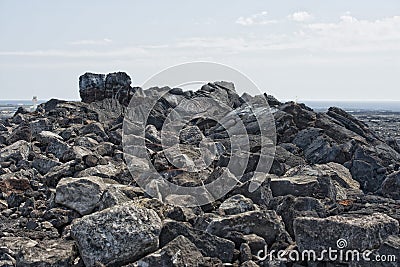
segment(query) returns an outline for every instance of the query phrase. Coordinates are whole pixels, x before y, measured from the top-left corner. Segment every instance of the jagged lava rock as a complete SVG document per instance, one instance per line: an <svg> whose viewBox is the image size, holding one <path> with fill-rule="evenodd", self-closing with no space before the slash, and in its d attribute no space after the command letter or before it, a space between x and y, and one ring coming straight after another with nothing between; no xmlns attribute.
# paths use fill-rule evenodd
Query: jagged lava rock
<svg viewBox="0 0 400 267"><path fill-rule="evenodd" d="M143 267L156 266L169 266L173 267L188 266L201 266L205 261L204 257L194 244L187 238L183 236L178 236L159 250L155 252L144 257L138 261L131 265L127 265L126 267L131 266Z"/></svg>
<svg viewBox="0 0 400 267"><path fill-rule="evenodd" d="M94 266L98 263L106 265L121 265L136 261L147 254L156 251L159 243L158 239L162 225L161 220L158 216L155 211L143 208L135 207L132 202L110 208L105 210L88 215L74 221L71 228L71 235L76 241L82 258L86 266Z"/></svg>
<svg viewBox="0 0 400 267"><path fill-rule="evenodd" d="M75 210L84 215L91 213L98 204L106 188L102 178L94 176L88 176L90 177L74 178L64 178L59 181L56 189L56 193L55 202Z"/></svg>
<svg viewBox="0 0 400 267"><path fill-rule="evenodd" d="M300 251L309 250L313 250L319 252L324 249L333 248L337 248L337 240L344 239L348 242L346 249L356 249L360 251L376 249L383 243L388 236L399 234L399 222L396 220L382 213L375 213L370 215L361 215L357 214L333 216L325 218L305 217L299 217L294 220L294 232L296 241Z"/></svg>
<svg viewBox="0 0 400 267"><path fill-rule="evenodd" d="M232 241L216 236L200 230L194 229L188 225L182 222L178 222L171 220L164 220L163 227L160 236L160 246L163 246L179 235L183 235L196 245L203 255L210 257L216 257L220 259L224 262L230 262L233 257L235 245Z"/></svg>

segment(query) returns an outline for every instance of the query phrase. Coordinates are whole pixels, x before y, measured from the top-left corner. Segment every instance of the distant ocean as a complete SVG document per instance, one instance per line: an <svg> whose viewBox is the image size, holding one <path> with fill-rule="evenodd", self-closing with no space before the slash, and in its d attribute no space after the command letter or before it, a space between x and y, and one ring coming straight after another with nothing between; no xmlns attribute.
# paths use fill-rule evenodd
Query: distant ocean
<svg viewBox="0 0 400 267"><path fill-rule="evenodd" d="M380 111L385 112L385 111L392 112L400 112L400 101L324 101L308 100L303 101L297 101L300 103L304 103L308 106L317 111L326 111L330 107L339 107L349 112L375 111L380 112Z"/></svg>
<svg viewBox="0 0 400 267"><path fill-rule="evenodd" d="M334 106L339 107L349 112L375 111L380 112L378 111L386 112L384 111L393 112L400 112L400 101L328 101L306 100L303 101L299 100L298 103L303 103L317 111L326 111L330 107ZM19 106L30 107L33 105L32 100L0 100L0 112L4 114L14 112ZM46 100L38 100L37 104L46 102Z"/></svg>

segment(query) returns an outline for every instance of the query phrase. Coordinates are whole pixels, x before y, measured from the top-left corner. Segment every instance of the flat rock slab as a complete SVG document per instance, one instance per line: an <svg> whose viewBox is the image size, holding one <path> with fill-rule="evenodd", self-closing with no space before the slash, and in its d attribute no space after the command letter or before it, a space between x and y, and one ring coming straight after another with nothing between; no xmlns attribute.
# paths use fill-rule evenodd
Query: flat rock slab
<svg viewBox="0 0 400 267"><path fill-rule="evenodd" d="M396 235L399 231L399 225L398 221L382 213L375 213L371 215L343 215L333 216L326 218L302 217L296 218L294 222L294 230L296 242L300 251L309 250L321 251L328 248L337 249L337 242L340 238L346 240L347 246L344 247L349 250L354 249L361 251L366 250L370 250L378 248L385 240L389 235Z"/></svg>
<svg viewBox="0 0 400 267"><path fill-rule="evenodd" d="M97 262L107 265L113 265L118 266L136 261L145 255L153 252L158 249L158 238L161 230L162 224L161 220L155 211L143 208L136 207L131 201L122 205L116 206L97 212L74 221L71 228L71 235L76 241L82 258L86 266L95 266Z"/></svg>
<svg viewBox="0 0 400 267"><path fill-rule="evenodd" d="M299 175L288 177L273 177L270 184L271 190L274 197L281 196L289 195L305 197L307 196L317 198L327 198L336 199L336 189L334 185L329 177L322 177Z"/></svg>
<svg viewBox="0 0 400 267"><path fill-rule="evenodd" d="M273 244L278 236L283 236L286 234L290 240L289 234L285 231L284 225L281 218L277 215L275 211L267 211L251 211L234 215L218 218L213 219L208 226L206 230L208 233L222 237L224 237L233 232L238 232L244 234L255 234L264 238L269 245Z"/></svg>
<svg viewBox="0 0 400 267"><path fill-rule="evenodd" d="M17 266L49 266L55 267L72 266L75 258L79 255L74 241L70 241L62 239L56 240L51 240L35 241L25 237L2 237L0 240L0 247L2 247L0 254L0 260L1 266L13 266L14 264ZM6 265L7 261L2 261L4 256L13 258L8 261L10 262L14 261L12 265Z"/></svg>

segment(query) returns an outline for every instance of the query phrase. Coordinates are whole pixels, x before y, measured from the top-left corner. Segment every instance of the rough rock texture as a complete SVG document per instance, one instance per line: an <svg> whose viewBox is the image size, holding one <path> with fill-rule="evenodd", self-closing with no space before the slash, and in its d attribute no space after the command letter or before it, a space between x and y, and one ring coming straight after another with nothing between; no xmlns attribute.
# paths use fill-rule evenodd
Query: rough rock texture
<svg viewBox="0 0 400 267"><path fill-rule="evenodd" d="M366 124L336 106L325 112L316 112L303 104L292 102L281 103L269 94L238 96L233 83L219 81L207 83L196 91L184 91L180 88L156 87L145 90L131 86L131 78L124 72L105 74L86 73L79 78L80 102L52 99L42 104L33 113L20 107L13 117L0 120L0 223L0 265L20 266L117 265L143 263L189 265L196 259L204 266L341 266L339 262L317 262L306 261L285 263L276 259L260 262L255 255L265 247L289 251L311 245L334 245L339 235L360 246L373 247L374 253L398 253L397 224L400 220L399 185L400 157L398 144L371 120ZM223 173L234 183L233 189L217 199L213 196L227 187L224 183L214 184L212 192L205 190L195 195L212 202L202 206L186 207L172 206L171 203L189 203L195 196L168 191L167 181L186 187L207 185ZM138 173L129 169L133 164L141 173L150 167L141 157L125 157L138 146L124 147L123 137L134 142L145 142L143 153L163 179L151 180L146 191L136 183ZM160 131L173 110L186 100L192 100L197 104L193 110L196 114L178 132ZM270 111L275 121L275 129L270 129L273 123L263 125L277 135L266 138L275 148L267 158L274 156L270 170L262 154L261 126L255 118L267 118ZM130 99L151 108L147 121L138 125L125 123ZM221 116L217 121L204 116L200 111L205 109ZM245 130L230 137L228 130L234 130L242 122ZM247 139L249 146L248 152L235 148L235 144L244 144ZM230 113L219 112L218 105L229 107ZM169 140L175 140L178 146L168 147L164 144ZM215 101L211 107L205 101L196 101L203 98ZM153 96L159 97L155 105L148 100ZM199 172L187 172L184 165ZM265 101L269 103L270 109L263 107ZM244 173L239 173L238 167L244 167ZM377 131L370 130L371 122ZM229 163L235 167L228 170Z"/></svg>
<svg viewBox="0 0 400 267"><path fill-rule="evenodd" d="M201 266L205 261L204 257L197 248L190 240L183 236L178 236L159 250L151 254L144 257L134 264L133 266L143 267L152 266L177 266L175 267L184 266Z"/></svg>
<svg viewBox="0 0 400 267"><path fill-rule="evenodd" d="M128 263L139 259L143 256L158 249L158 239L161 229L161 221L157 214L152 210L135 207L132 202L122 205L113 207L84 217L74 222L71 228L71 235L76 241L82 258L86 266L94 266L98 263L107 265Z"/></svg>
<svg viewBox="0 0 400 267"><path fill-rule="evenodd" d="M56 193L55 202L75 210L81 214L84 215L91 213L98 204L102 196L105 189L105 184L103 183L103 179L95 176L79 178L64 178L60 180L58 184L56 189Z"/></svg>
<svg viewBox="0 0 400 267"><path fill-rule="evenodd" d="M217 236L208 233L200 230L194 229L187 225L181 222L177 222L170 220L164 221L162 230L160 236L160 246L163 246L174 238L180 235L184 236L194 243L204 256L211 257L215 257L220 259L224 262L228 262L232 261L235 245L233 242Z"/></svg>
<svg viewBox="0 0 400 267"><path fill-rule="evenodd" d="M263 237L269 245L271 245L278 241L289 242L291 241L289 236L285 230L281 218L273 211L251 211L247 212L220 218L216 218L211 221L206 230L209 233L222 237L226 237L231 232L237 232L245 234L250 234L252 233Z"/></svg>
<svg viewBox="0 0 400 267"><path fill-rule="evenodd" d="M0 240L0 262L1 266L30 266L57 267L72 266L78 255L78 252L74 242L69 240L47 241L49 240L39 241L35 241L28 238L16 237L2 237Z"/></svg>
<svg viewBox="0 0 400 267"><path fill-rule="evenodd" d="M336 248L338 239L345 239L347 243L346 249L370 250L378 248L388 236L399 234L399 222L384 214L379 213L375 213L371 215L333 216L326 218L304 217L300 217L294 220L294 228L295 238L300 251L309 250L321 251L323 249Z"/></svg>

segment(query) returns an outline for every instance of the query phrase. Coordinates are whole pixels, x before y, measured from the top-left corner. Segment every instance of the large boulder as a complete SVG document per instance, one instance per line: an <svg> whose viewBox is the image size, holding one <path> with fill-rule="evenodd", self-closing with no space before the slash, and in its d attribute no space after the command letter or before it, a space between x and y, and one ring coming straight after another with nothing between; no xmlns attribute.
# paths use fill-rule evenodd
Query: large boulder
<svg viewBox="0 0 400 267"><path fill-rule="evenodd" d="M399 222L396 220L382 213L375 213L370 215L359 215L355 214L349 215L339 215L326 218L306 217L299 217L294 220L294 230L296 242L300 251L309 250L320 252L324 249L333 248L335 249L344 244L339 244L340 240L345 240L346 245L346 249L351 250L355 249L361 251L374 249L380 246L388 236L399 234Z"/></svg>
<svg viewBox="0 0 400 267"><path fill-rule="evenodd" d="M351 174L347 168L342 165L332 162L330 162L326 164L304 165L299 166L289 169L285 174L285 176L298 175L306 175L318 177L321 176L327 176L329 177L340 186L347 189L353 189L357 190L360 189L360 183L353 179Z"/></svg>
<svg viewBox="0 0 400 267"><path fill-rule="evenodd" d="M103 74L85 73L85 74L79 77L79 90L82 101L86 103L90 103L96 101L101 100L105 98L105 75Z"/></svg>
<svg viewBox="0 0 400 267"><path fill-rule="evenodd" d="M86 73L79 77L79 90L82 101L86 103L90 103L107 99L115 98L121 103L127 105L134 91L134 89L130 87L131 82L131 78L127 74L123 72L118 72L114 73L111 73L107 75L102 74Z"/></svg>
<svg viewBox="0 0 400 267"><path fill-rule="evenodd" d="M400 200L400 170L389 175L384 181L382 185L381 190L384 195L394 199L396 200Z"/></svg>
<svg viewBox="0 0 400 267"><path fill-rule="evenodd" d="M59 181L56 189L56 193L55 202L77 211L78 212L83 215L90 214L95 208L99 203L106 188L102 178L93 176L77 178L64 178Z"/></svg>
<svg viewBox="0 0 400 267"><path fill-rule="evenodd" d="M60 239L61 240L50 240L36 241L29 238L21 237L2 237L0 240L0 262L1 266L21 266L34 267L38 266L47 267L57 267L72 266L76 257L79 255L75 244L73 241Z"/></svg>
<svg viewBox="0 0 400 267"><path fill-rule="evenodd" d="M224 262L230 262L233 257L235 245L232 241L216 236L200 230L194 229L188 225L182 222L178 222L171 220L165 220L163 226L160 236L160 246L163 246L172 240L180 235L183 235L196 245L197 248L201 251L203 255L210 257L216 257L220 259Z"/></svg>
<svg viewBox="0 0 400 267"><path fill-rule="evenodd" d="M298 175L287 177L272 177L270 186L274 197L281 196L289 195L306 197L306 196L318 198L326 198L335 199L340 198L337 192L336 188L334 184L330 178L325 176L318 177L314 176Z"/></svg>
<svg viewBox="0 0 400 267"><path fill-rule="evenodd" d="M319 199L311 197L295 197L291 195L286 195L288 196L277 197L272 200L269 204L269 208L276 210L277 214L281 216L287 230L292 237L294 237L293 222L295 218L300 217L326 217L326 211L324 206Z"/></svg>
<svg viewBox="0 0 400 267"><path fill-rule="evenodd" d="M212 219L206 230L208 233L222 237L225 237L234 232L238 232L246 235L249 234L255 234L264 238L269 245L274 244L277 240L289 243L291 241L289 236L285 229L281 218L277 215L275 211L265 210L267 211L250 211L234 215Z"/></svg>
<svg viewBox="0 0 400 267"><path fill-rule="evenodd" d="M27 141L23 140L20 140L8 146L1 149L0 152L0 163L4 162L12 160L12 161L17 162L21 160L26 160L28 157L30 149L30 145Z"/></svg>
<svg viewBox="0 0 400 267"><path fill-rule="evenodd" d="M162 225L161 220L155 211L135 206L130 202L123 205L117 206L98 212L83 217L73 222L71 229L71 235L77 242L81 257L87 267L94 266L99 263L106 265L119 266L138 260L144 256L157 250L159 243L158 239Z"/></svg>
<svg viewBox="0 0 400 267"><path fill-rule="evenodd" d="M53 167L60 166L61 164L58 160L54 159L52 159L41 154L39 154L35 156L32 162L32 168L36 169L38 172L44 175L48 173Z"/></svg>

